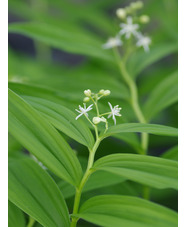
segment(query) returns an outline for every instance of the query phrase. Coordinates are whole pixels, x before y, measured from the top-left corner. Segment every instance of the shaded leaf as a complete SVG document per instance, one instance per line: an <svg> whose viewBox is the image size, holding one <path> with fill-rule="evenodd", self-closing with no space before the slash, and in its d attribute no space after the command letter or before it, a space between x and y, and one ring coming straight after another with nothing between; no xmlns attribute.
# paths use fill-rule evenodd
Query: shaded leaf
<svg viewBox="0 0 186 227"><path fill-rule="evenodd" d="M71 53L80 54L86 55L112 61L113 59L111 55L106 51L102 48L102 44L99 40L95 40L95 37L91 38L91 37L81 33L75 33L64 28L52 26L48 24L42 23L28 22L24 22L26 23L13 23L9 25L9 32L12 33L16 33L21 34L40 41L46 44L51 46Z"/></svg>
<svg viewBox="0 0 186 227"><path fill-rule="evenodd" d="M144 106L144 112L146 119L150 120L151 119L159 112L176 102L177 102L178 98L178 73L176 72L170 76L166 78L155 87L152 91Z"/></svg>
<svg viewBox="0 0 186 227"><path fill-rule="evenodd" d="M25 220L23 212L17 207L12 203L9 200L8 202L8 227L25 227Z"/></svg>
<svg viewBox="0 0 186 227"><path fill-rule="evenodd" d="M147 53L142 50L134 53L131 57L128 63L128 69L130 73L133 77L135 77L140 73L147 67L159 60L173 53L176 53L178 48L177 44L173 43L163 43L161 44L155 45L151 47L149 52ZM140 65L139 63L140 61Z"/></svg>
<svg viewBox="0 0 186 227"><path fill-rule="evenodd" d="M161 157L164 158L174 160L176 160L177 162L178 158L178 146L175 146L173 147L162 154Z"/></svg>

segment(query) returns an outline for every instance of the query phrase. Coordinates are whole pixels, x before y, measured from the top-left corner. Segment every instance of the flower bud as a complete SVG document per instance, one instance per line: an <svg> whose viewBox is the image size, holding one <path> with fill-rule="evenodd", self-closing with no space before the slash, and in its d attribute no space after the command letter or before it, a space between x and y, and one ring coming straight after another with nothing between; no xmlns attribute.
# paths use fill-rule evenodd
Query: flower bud
<svg viewBox="0 0 186 227"><path fill-rule="evenodd" d="M142 1L137 1L136 4L136 9L140 9L143 8L144 5Z"/></svg>
<svg viewBox="0 0 186 227"><path fill-rule="evenodd" d="M84 91L85 96L89 96L87 97L91 96L91 91L92 90L88 89Z"/></svg>
<svg viewBox="0 0 186 227"><path fill-rule="evenodd" d="M110 95L111 91L110 93L110 90L105 90L103 95L106 96Z"/></svg>
<svg viewBox="0 0 186 227"><path fill-rule="evenodd" d="M94 117L93 120L94 125L95 124L99 124L101 120L102 119L98 117Z"/></svg>
<svg viewBox="0 0 186 227"><path fill-rule="evenodd" d="M132 10L138 10L144 7L142 6L144 5L142 1L136 1L138 2L131 3L130 6Z"/></svg>
<svg viewBox="0 0 186 227"><path fill-rule="evenodd" d="M83 102L89 102L90 100L90 98L89 97L85 97L83 100Z"/></svg>
<svg viewBox="0 0 186 227"><path fill-rule="evenodd" d="M102 88L99 92L99 94L103 95L105 90L103 89Z"/></svg>
<svg viewBox="0 0 186 227"><path fill-rule="evenodd" d="M106 118L102 117L101 116L101 120L102 122L106 122L107 121Z"/></svg>
<svg viewBox="0 0 186 227"><path fill-rule="evenodd" d="M147 15L142 15L142 17L141 15L139 19L141 23L145 24L149 22L150 20L149 16Z"/></svg>
<svg viewBox="0 0 186 227"><path fill-rule="evenodd" d="M126 11L124 9L120 8L116 10L116 14L119 19L125 19L126 15Z"/></svg>

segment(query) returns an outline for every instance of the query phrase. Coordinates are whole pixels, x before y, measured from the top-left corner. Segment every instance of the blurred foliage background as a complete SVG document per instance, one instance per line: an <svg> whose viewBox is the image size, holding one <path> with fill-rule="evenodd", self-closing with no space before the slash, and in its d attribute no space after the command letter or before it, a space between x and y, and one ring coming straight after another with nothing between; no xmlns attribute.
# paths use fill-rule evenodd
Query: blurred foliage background
<svg viewBox="0 0 186 227"><path fill-rule="evenodd" d="M119 29L119 21L115 14L116 9L127 5L132 1L124 0L19 0L9 0L9 87L22 96L32 96L44 98L64 105L73 110L82 102L84 89L90 89L97 92L101 89L108 89L112 92L109 99L114 105L118 104L123 107L122 112L122 119L118 119L118 123L125 122L138 122L128 102L129 94L128 90L122 79L113 57L112 51L102 49L102 45L109 37L114 36ZM177 127L177 41L178 19L178 4L176 0L144 0L143 12L150 16L150 23L145 28L145 33L151 37L152 43L148 54L141 49L131 57L127 67L132 76L136 77L139 90L140 102L143 110L151 123L157 123ZM111 153L135 153L139 146L139 137L133 133L129 136L124 135L104 140L97 152L96 158ZM166 151L171 149L166 158L177 159L177 139L172 137L160 137L150 135L149 154L157 156L165 155ZM91 192L87 192L84 199L88 198L94 194L111 193L130 195L137 195L141 186L128 180L127 184L122 182ZM151 200L177 210L177 194L175 190L152 190ZM88 154L84 146L80 145L63 135L75 150L84 164ZM9 154L14 156L16 152L25 151L12 136L9 136ZM101 109L107 109L108 100L106 97L102 104ZM68 194L68 206L72 205L72 199ZM150 97L151 102L147 103ZM66 193L69 194L69 188Z"/></svg>

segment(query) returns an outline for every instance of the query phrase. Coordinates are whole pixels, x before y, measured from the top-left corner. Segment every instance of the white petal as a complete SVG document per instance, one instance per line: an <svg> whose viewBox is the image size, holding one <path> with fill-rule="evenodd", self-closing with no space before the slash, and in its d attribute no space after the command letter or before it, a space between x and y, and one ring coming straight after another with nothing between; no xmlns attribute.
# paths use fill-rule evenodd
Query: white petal
<svg viewBox="0 0 186 227"><path fill-rule="evenodd" d="M93 109L91 107L94 105L92 104L86 109L91 109L89 110Z"/></svg>
<svg viewBox="0 0 186 227"><path fill-rule="evenodd" d="M108 102L109 105L112 112L113 107L112 109L112 106L110 102Z"/></svg>
<svg viewBox="0 0 186 227"><path fill-rule="evenodd" d="M106 43L103 45L102 46L103 49L108 49L113 47L108 43Z"/></svg>
<svg viewBox="0 0 186 227"><path fill-rule="evenodd" d="M126 26L126 24L124 23L120 23L120 27L123 28L127 27Z"/></svg>
<svg viewBox="0 0 186 227"><path fill-rule="evenodd" d="M114 117L112 117L114 121L115 126L116 124L116 119L114 115L112 116Z"/></svg>
<svg viewBox="0 0 186 227"><path fill-rule="evenodd" d="M145 52L149 52L149 46L145 45L143 46L145 51Z"/></svg>
<svg viewBox="0 0 186 227"><path fill-rule="evenodd" d="M107 116L109 117L107 118L109 118L113 115L111 114Z"/></svg>
<svg viewBox="0 0 186 227"><path fill-rule="evenodd" d="M84 114L82 113L80 114L75 118L76 120Z"/></svg>
<svg viewBox="0 0 186 227"><path fill-rule="evenodd" d="M79 113L80 113L82 112L76 109L75 110Z"/></svg>

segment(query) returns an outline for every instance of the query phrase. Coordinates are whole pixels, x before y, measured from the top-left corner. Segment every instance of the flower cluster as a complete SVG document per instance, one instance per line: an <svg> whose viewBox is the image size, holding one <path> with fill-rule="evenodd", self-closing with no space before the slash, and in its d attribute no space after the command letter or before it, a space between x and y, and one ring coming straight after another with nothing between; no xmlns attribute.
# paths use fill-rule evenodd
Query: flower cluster
<svg viewBox="0 0 186 227"><path fill-rule="evenodd" d="M107 119L103 116L107 116L107 118L113 117L111 118L113 119L115 126L116 124L116 116L120 117L121 116L120 112L121 108L117 105L113 107L112 106L110 102L108 102L109 108L110 106L110 111L106 113L100 114L98 106L98 99L99 101L102 97L110 95L110 90L105 90L101 89L98 93L91 93L93 92L89 89L87 90L85 90L84 93L85 96L83 100L84 101L83 106L85 107L83 107L79 105L79 111L77 108L76 110L79 114L76 118L76 120L80 117L84 115L87 119L94 127L98 124L102 122L105 123L106 131L108 128L108 124ZM94 105L97 113L97 116L93 117L92 122L89 118L88 112L92 110ZM93 103L87 107L85 102L89 102L90 101Z"/></svg>
<svg viewBox="0 0 186 227"><path fill-rule="evenodd" d="M143 8L143 3L142 1L138 1L132 3L128 6L124 8L120 8L116 10L116 14L118 18L123 22L121 23L120 24L120 30L116 36L117 37L109 38L108 40L103 46L104 49L107 49L123 45L122 37L124 36L126 40L128 40L134 38L136 46L139 47L143 47L145 52L149 52L149 46L151 43L151 39L148 37L142 34L139 30L140 26L139 23L144 24L148 23L150 19L147 15L145 15L137 16L137 11Z"/></svg>

